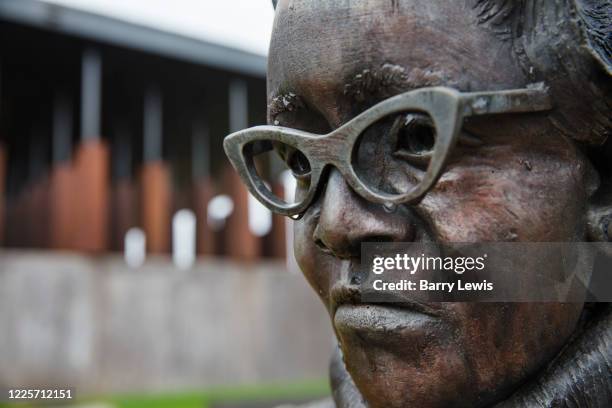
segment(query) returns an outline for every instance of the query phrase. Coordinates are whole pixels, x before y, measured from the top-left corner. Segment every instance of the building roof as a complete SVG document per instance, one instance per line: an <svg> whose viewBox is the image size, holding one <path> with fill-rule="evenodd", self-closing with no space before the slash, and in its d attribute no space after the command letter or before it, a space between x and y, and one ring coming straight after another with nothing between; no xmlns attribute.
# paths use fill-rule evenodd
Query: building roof
<svg viewBox="0 0 612 408"><path fill-rule="evenodd" d="M266 57L261 55L230 47L121 20L59 5L30 0L0 0L0 20L8 21L53 31L99 42L132 49L212 67L260 77L264 77L266 72Z"/></svg>

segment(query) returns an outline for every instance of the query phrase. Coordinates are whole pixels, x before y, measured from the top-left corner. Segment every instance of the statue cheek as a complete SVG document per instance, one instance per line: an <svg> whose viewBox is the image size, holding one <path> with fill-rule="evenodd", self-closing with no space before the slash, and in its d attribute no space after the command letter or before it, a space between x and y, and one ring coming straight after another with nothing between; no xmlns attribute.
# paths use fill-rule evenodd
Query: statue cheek
<svg viewBox="0 0 612 408"><path fill-rule="evenodd" d="M313 230L306 220L301 220L293 222L293 230L294 234L293 247L295 257L302 272L308 277L315 268L314 255L313 253L315 249L311 241L309 231Z"/></svg>
<svg viewBox="0 0 612 408"><path fill-rule="evenodd" d="M580 181L584 179L572 164L550 156L546 162L531 159L529 168L524 167L525 155L513 154L510 160L499 157L495 165L457 169L447 174L419 205L419 213L428 221L434 240L460 242L491 241L563 241L571 238L581 239L582 235L578 230L582 209L586 196Z"/></svg>
<svg viewBox="0 0 612 408"><path fill-rule="evenodd" d="M322 254L312 239L315 223L307 212L304 218L293 223L294 235L294 252L297 263L309 284L327 306L329 295L329 289L331 285L331 272L333 269L330 263L334 261L328 256Z"/></svg>

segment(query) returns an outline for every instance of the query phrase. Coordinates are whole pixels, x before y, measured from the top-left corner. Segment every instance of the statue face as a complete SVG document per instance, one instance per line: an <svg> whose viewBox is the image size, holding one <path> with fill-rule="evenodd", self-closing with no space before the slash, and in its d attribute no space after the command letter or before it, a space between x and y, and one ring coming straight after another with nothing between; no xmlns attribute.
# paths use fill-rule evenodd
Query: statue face
<svg viewBox="0 0 612 408"><path fill-rule="evenodd" d="M359 269L361 241L470 242L495 241L582 241L585 237L585 206L594 181L591 167L572 142L560 136L540 113L476 118L465 123L464 131L481 142L456 148L441 179L417 206L402 206L392 214L352 192L338 172L332 169L318 198L295 225L295 254L305 276L326 306L341 347L347 369L362 395L372 407L481 407L503 398L556 354L573 331L582 309L582 304L470 303L432 303L436 316L421 315L413 311L380 306L343 304L338 294L351 285L351 276ZM316 3L303 0L279 2L269 57L269 122L321 134L339 126L370 106L389 96L424 86L444 85L467 91L523 88L528 82L510 49L510 41L504 41L490 29L477 24L478 17L471 6L457 1L326 2ZM273 104L273 98L288 94L300 103ZM382 164L379 156L370 157L373 172Z"/></svg>

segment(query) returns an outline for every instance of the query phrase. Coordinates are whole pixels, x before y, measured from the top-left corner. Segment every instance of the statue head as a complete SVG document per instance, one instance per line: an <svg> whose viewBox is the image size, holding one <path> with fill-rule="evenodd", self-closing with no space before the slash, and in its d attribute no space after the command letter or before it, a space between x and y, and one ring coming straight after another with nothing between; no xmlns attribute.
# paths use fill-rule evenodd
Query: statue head
<svg viewBox="0 0 612 408"><path fill-rule="evenodd" d="M610 164L612 153L608 139L611 129L609 14L598 20L593 8L603 12L605 1L561 0L555 2L478 0L454 1L407 0L377 1L330 1L282 0L278 1L269 57L268 88L268 123L321 135L337 129L379 102L408 91L441 86L464 92L491 92L527 88L534 83L544 83L552 101L551 108L468 117L462 122L455 145L435 183L417 200L399 204L393 211L366 197L334 167L321 175L318 188L295 224L295 256L305 276L328 310L342 352L344 366L362 396L373 407L485 407L506 397L555 357L577 328L585 305L574 303L437 303L434 316L396 308L343 303L342 297L360 267L360 245L364 242L477 242L500 241L549 242L611 240L605 223L612 215ZM409 131L419 136L411 141L396 141L391 146L404 160L400 171L421 178L427 167L422 158L435 144L436 135L426 114L397 119L394 115L369 129L371 139ZM304 157L284 151L283 156L298 178L297 196L309 194L307 178L317 163L308 163ZM375 177L388 165L385 151L373 149L362 160L362 166Z"/></svg>

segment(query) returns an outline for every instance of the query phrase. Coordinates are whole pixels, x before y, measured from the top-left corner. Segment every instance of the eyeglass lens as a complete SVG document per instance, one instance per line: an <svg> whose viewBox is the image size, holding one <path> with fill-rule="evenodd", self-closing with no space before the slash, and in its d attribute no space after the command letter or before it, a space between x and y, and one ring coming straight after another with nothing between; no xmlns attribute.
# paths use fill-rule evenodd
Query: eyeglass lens
<svg viewBox="0 0 612 408"><path fill-rule="evenodd" d="M258 184L260 189L265 189L264 194L269 194L288 204L293 204L300 201L310 185L310 176L311 168L309 160L302 152L284 143L270 140L259 140L248 143L244 146L243 153L252 176L262 182Z"/></svg>
<svg viewBox="0 0 612 408"><path fill-rule="evenodd" d="M352 166L359 180L375 192L395 195L407 193L416 187L426 171L435 146L436 138L436 130L430 117L426 113L412 112L406 112L399 114L390 115L379 120L366 129L359 137L353 149L352 156Z"/></svg>

